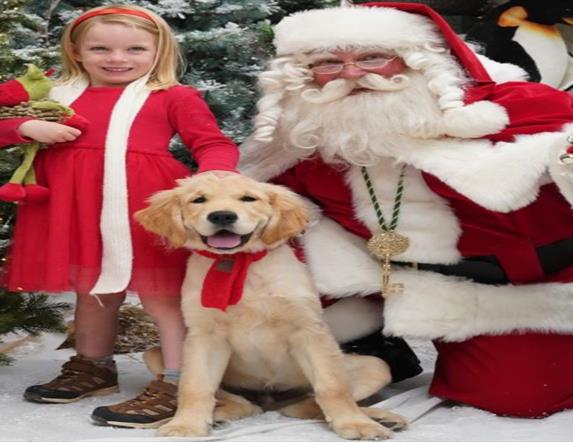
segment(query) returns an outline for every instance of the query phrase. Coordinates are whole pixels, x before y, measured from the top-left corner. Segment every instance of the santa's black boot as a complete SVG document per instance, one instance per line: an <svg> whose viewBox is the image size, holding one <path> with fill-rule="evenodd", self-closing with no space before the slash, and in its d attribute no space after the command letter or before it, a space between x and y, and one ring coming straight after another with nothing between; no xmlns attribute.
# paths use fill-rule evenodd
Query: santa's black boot
<svg viewBox="0 0 573 442"><path fill-rule="evenodd" d="M404 339L397 337L385 337L380 330L367 336L348 342L341 344L342 350L346 353L353 353L357 354L375 356L384 360L390 367L392 378L392 382L398 382L405 379L413 377L419 374L423 371L419 359Z"/></svg>

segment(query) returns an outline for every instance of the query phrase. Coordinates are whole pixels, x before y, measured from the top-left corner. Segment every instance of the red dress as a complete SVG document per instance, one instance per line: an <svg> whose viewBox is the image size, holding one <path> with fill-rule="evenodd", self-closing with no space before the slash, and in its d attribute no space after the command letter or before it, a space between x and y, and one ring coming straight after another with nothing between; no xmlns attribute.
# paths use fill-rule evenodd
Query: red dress
<svg viewBox="0 0 573 442"><path fill-rule="evenodd" d="M68 291L89 292L100 274L102 255L102 243L100 231L105 143L111 112L124 88L98 87L87 89L71 106L78 114L84 116L91 124L74 142L55 144L40 152L34 163L38 183L49 188L51 192L49 201L42 203L22 203L18 208L13 240L4 276L4 283L9 290L57 292ZM176 86L165 90L152 92L135 119L130 131L126 159L127 182L133 262L131 278L127 289L148 295L161 296L178 296L188 254L184 249L169 250L158 237L145 231L130 215L145 207L147 198L155 192L173 187L176 180L190 175L190 170L172 157L168 150L170 140L176 132L190 149L199 166L199 171L214 170L234 170L238 159L238 148L220 132L214 117L198 92L190 87ZM3 139L18 139L6 132L10 122L2 127L4 134Z"/></svg>

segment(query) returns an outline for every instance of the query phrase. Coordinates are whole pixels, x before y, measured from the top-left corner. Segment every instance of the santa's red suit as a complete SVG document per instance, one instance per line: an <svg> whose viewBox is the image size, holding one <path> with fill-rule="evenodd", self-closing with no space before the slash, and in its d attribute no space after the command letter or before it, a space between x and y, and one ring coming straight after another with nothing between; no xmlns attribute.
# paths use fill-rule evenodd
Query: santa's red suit
<svg viewBox="0 0 573 442"><path fill-rule="evenodd" d="M393 259L392 282L404 283L404 292L386 296L384 311L384 332L389 335L408 336L433 339L439 354L430 393L469 404L503 415L541 417L573 406L573 211L573 171L559 161L559 156L568 148L567 135L573 132L573 106L571 96L543 85L518 82L495 84L474 55L435 12L421 4L377 3L366 5L406 11L430 18L475 83L465 90L464 104L468 112L467 124L472 125L471 105L476 103L497 104L505 111L506 128L481 137L447 136L414 140L399 147L391 145L377 163L367 167L376 195L388 220L391 213L399 174L405 164L404 192L397 230L410 238L410 248ZM365 242L380 229L359 165L328 164L320 157L320 147L314 156L302 159L291 151L275 144L254 142L244 147L243 170L253 176L285 184L319 205L323 216L302 238L306 259L320 292L340 298L380 292L380 263L369 255ZM277 33L277 49L280 56L299 50L320 50L330 35L338 39L338 32L321 29L320 23L328 20L328 28L345 30L349 10L335 8L294 15ZM311 48L304 38L311 39L314 31L324 39ZM306 35L293 31L304 24ZM333 41L331 47L343 46L342 42ZM362 317L354 317L358 328Z"/></svg>

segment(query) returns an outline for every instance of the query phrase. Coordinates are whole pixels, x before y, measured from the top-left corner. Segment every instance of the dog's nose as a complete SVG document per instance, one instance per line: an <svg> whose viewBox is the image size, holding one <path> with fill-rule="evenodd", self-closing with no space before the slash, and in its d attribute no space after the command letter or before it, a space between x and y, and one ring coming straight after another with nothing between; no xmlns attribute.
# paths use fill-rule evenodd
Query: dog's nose
<svg viewBox="0 0 573 442"><path fill-rule="evenodd" d="M214 224L223 226L232 224L238 220L238 216L235 212L229 211L216 211L211 213L206 217L210 222Z"/></svg>

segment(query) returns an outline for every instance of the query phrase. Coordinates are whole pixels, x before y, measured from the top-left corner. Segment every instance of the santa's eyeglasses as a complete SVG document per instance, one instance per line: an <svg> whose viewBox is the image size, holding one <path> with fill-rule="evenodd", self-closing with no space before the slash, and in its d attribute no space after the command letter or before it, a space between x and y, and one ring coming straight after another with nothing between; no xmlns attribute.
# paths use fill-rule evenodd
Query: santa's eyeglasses
<svg viewBox="0 0 573 442"><path fill-rule="evenodd" d="M360 60L350 62L346 62L339 60L328 60L320 61L309 66L311 71L316 74L338 74L348 65L353 65L365 71L370 71L379 69L384 67L398 57L392 57L374 56L376 57L371 57Z"/></svg>

